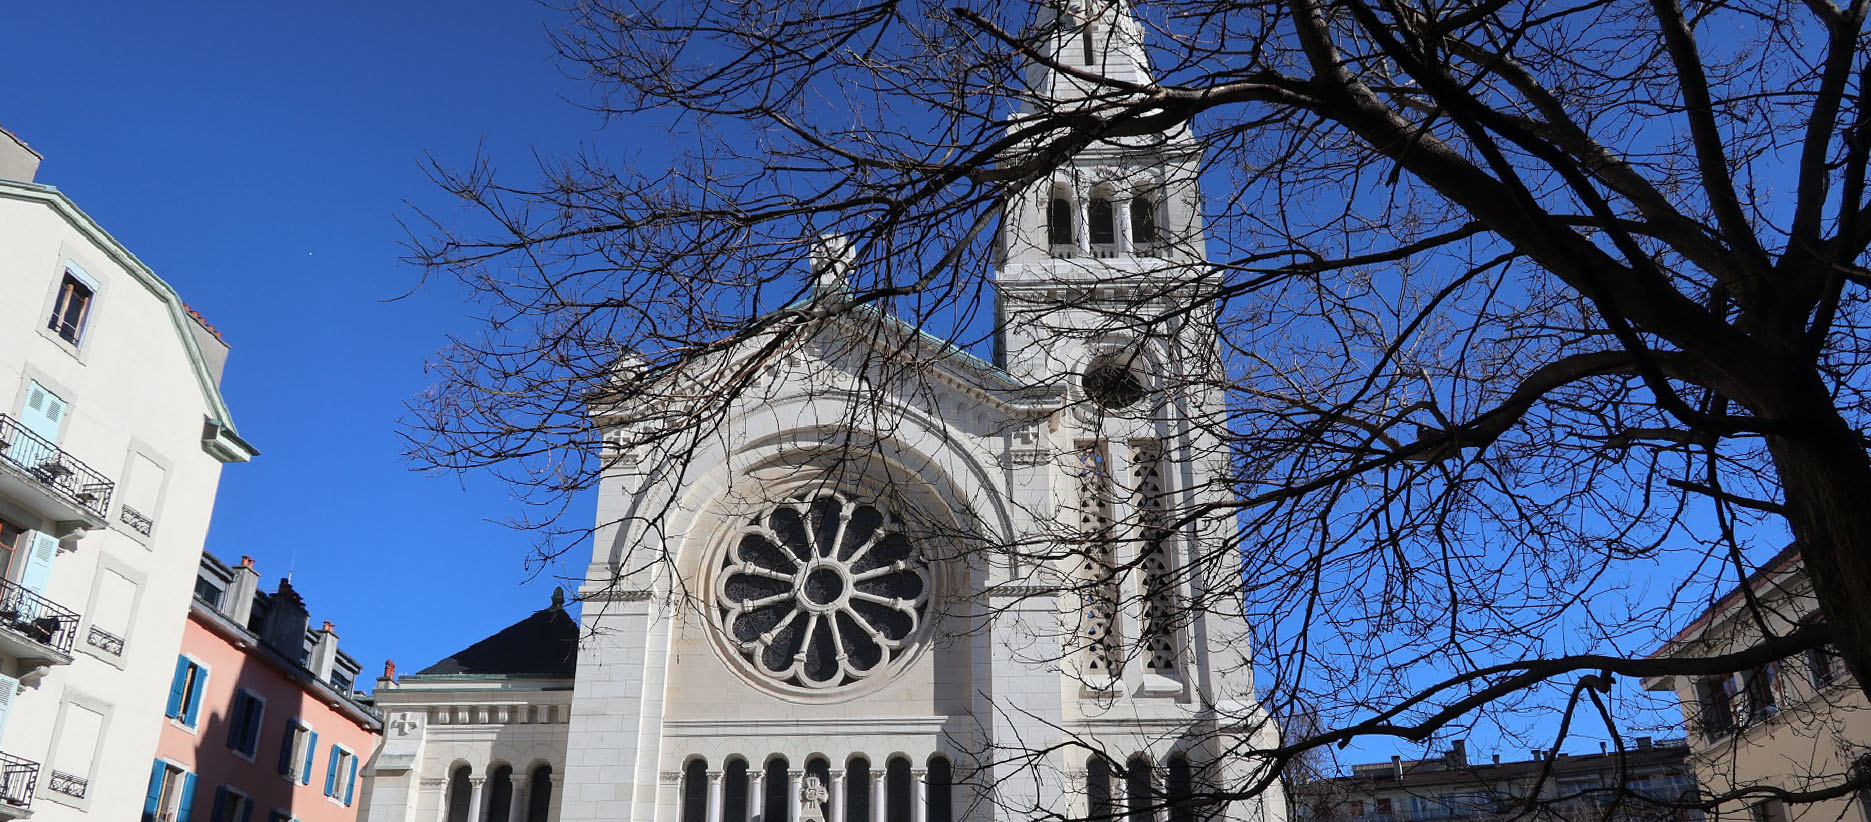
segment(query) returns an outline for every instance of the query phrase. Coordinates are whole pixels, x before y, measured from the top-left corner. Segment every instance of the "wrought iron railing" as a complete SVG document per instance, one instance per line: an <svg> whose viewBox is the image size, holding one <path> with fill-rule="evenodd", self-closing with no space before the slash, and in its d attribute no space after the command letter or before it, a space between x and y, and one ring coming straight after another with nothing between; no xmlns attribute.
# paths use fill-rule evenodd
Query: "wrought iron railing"
<svg viewBox="0 0 1871 822"><path fill-rule="evenodd" d="M12 581L0 579L0 625L24 635L28 638L66 653L71 652L79 619L77 614Z"/></svg>
<svg viewBox="0 0 1871 822"><path fill-rule="evenodd" d="M148 536L152 533L153 525L153 519L126 504L120 507L120 521L144 536Z"/></svg>
<svg viewBox="0 0 1871 822"><path fill-rule="evenodd" d="M53 769L49 771L48 786L50 790L76 798L83 798L88 790L88 780L83 778Z"/></svg>
<svg viewBox="0 0 1871 822"><path fill-rule="evenodd" d="M88 644L113 655L121 656L123 652L125 639L96 626L91 626L87 638Z"/></svg>
<svg viewBox="0 0 1871 822"><path fill-rule="evenodd" d="M0 752L0 802L19 808L29 808L40 768L39 763Z"/></svg>
<svg viewBox="0 0 1871 822"><path fill-rule="evenodd" d="M43 484L59 495L102 518L106 517L114 483L53 443L27 429L13 418L0 413L0 463L5 463Z"/></svg>

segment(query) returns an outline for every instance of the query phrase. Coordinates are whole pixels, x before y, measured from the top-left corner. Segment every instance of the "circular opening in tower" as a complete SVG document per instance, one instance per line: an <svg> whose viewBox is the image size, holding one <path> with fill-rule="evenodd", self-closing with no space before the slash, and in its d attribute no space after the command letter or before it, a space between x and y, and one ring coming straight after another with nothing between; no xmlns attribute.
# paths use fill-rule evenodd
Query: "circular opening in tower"
<svg viewBox="0 0 1871 822"><path fill-rule="evenodd" d="M1100 408L1114 411L1131 407L1147 396L1149 390L1129 358L1101 357L1086 367L1081 378L1081 384L1087 398Z"/></svg>

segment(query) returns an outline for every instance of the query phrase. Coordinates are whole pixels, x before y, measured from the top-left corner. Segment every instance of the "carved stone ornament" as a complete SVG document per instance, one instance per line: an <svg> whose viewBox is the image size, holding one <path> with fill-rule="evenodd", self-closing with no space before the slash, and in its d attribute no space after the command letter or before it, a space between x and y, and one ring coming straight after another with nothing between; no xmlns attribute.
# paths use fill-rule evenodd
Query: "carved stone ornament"
<svg viewBox="0 0 1871 822"><path fill-rule="evenodd" d="M783 502L745 524L722 555L714 587L716 625L729 646L759 675L785 685L820 690L852 685L887 670L913 647L927 621L932 587L931 574L919 551L904 534L900 520L871 504L826 491L807 498Z"/></svg>

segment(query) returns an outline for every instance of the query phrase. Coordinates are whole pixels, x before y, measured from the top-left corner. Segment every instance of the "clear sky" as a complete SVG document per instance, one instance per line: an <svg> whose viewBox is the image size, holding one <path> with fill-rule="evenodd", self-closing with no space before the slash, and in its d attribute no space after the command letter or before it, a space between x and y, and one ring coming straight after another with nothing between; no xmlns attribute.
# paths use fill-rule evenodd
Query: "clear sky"
<svg viewBox="0 0 1871 822"><path fill-rule="evenodd" d="M207 549L227 560L253 555L269 588L290 569L316 620L332 619L346 648L374 678L386 656L411 672L547 604L553 580L527 580L521 566L531 538L495 523L517 511L496 483L415 474L401 460L396 426L406 399L426 386L422 363L450 331L468 330L461 303L447 289L429 288L403 301L385 301L412 288L418 272L398 260L406 202L450 208L421 173L424 155L459 163L479 147L519 169L530 165L533 150L560 151L592 137L599 121L563 100L583 90L552 63L544 31L550 11L523 0L436 3L393 0L292 3L203 0L180 3L28 3L9 6L0 58L0 121L46 157L37 181L59 187L181 293L233 345L223 389L239 429L263 454L252 463L225 468ZM603 136L616 141L628 124L612 123Z"/></svg>

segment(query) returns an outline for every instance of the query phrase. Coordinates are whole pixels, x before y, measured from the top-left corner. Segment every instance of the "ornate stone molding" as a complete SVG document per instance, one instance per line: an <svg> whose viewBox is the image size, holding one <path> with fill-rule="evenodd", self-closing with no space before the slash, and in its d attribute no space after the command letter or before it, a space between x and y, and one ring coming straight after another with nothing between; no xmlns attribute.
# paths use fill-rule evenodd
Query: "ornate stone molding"
<svg viewBox="0 0 1871 822"><path fill-rule="evenodd" d="M663 785L679 785L682 778L682 771L662 771L659 775L659 782Z"/></svg>
<svg viewBox="0 0 1871 822"><path fill-rule="evenodd" d="M624 602L647 601L653 599L656 592L650 589L626 589L612 588L588 593L581 596L582 600L588 602Z"/></svg>

